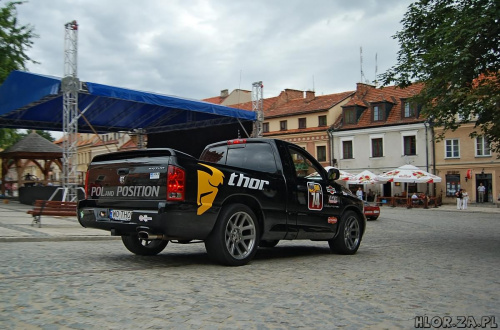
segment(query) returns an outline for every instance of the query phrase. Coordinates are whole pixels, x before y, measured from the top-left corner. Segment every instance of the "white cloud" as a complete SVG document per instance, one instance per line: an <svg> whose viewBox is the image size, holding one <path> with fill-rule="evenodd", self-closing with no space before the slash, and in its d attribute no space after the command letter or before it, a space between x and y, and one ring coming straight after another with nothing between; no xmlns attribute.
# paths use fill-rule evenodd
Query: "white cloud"
<svg viewBox="0 0 500 330"><path fill-rule="evenodd" d="M63 76L64 24L73 20L78 20L78 75L81 80L198 99L219 95L221 89L251 89L252 81L264 81L264 97L276 96L284 88L303 89L315 89L318 95L353 90L360 79L360 46L363 46L363 68L366 78L372 81L375 77L375 54L378 53L378 74L395 64L399 44L391 38L401 27L400 22L411 0L352 0L348 2L331 0L281 0L269 1L261 0L245 1L217 0L163 1L107 0L66 0L36 1L32 0L17 7L20 24L32 24L39 36L29 54L40 65L28 65L31 72L59 76Z"/></svg>

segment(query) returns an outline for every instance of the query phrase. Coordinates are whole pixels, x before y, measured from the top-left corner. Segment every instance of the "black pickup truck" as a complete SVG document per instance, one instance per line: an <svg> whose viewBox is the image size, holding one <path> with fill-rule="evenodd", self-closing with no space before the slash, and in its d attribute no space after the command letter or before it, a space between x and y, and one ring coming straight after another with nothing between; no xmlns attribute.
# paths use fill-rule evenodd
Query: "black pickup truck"
<svg viewBox="0 0 500 330"><path fill-rule="evenodd" d="M78 220L82 226L110 231L113 236L121 236L126 248L135 254L144 255L157 255L170 243L204 242L209 257L220 264L236 266L247 264L254 256L258 247L273 247L281 240L303 239L328 242L330 249L334 252L344 254L354 254L359 248L366 226L362 202L335 181L339 176L339 171L334 168L327 172L312 156L299 146L276 139L253 138L224 141L207 146L199 159L173 149L150 149L106 154L94 157L88 168L85 185L86 198L78 203Z"/></svg>

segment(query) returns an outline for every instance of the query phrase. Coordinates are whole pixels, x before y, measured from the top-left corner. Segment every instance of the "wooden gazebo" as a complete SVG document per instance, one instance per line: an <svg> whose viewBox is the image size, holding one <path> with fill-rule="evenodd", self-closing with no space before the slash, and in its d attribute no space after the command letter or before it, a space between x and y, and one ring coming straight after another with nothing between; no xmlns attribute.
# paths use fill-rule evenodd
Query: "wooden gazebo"
<svg viewBox="0 0 500 330"><path fill-rule="evenodd" d="M33 163L42 171L43 178L36 182L45 185L49 182L49 173L53 164L55 164L62 169L62 162L63 152L62 148L52 143L33 131L23 139L0 153L2 161L2 179L1 192L5 196L5 183L17 183L19 187L23 186L26 182L23 174L28 164ZM16 167L17 180L12 180L6 181L8 170L12 167Z"/></svg>

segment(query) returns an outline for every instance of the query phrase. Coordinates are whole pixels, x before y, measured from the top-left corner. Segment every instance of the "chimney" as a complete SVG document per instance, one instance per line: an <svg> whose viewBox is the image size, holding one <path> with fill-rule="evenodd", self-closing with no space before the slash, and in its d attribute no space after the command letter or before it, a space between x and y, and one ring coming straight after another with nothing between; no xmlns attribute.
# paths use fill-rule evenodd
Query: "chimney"
<svg viewBox="0 0 500 330"><path fill-rule="evenodd" d="M367 94L370 89L375 89L375 86L362 83L357 83L356 94L361 94L360 97L361 98L362 98Z"/></svg>
<svg viewBox="0 0 500 330"><path fill-rule="evenodd" d="M291 89L285 89L286 97L287 97L287 101L294 99L296 99L303 98L304 96L303 91Z"/></svg>
<svg viewBox="0 0 500 330"><path fill-rule="evenodd" d="M221 96L221 98L225 98L229 95L228 90L229 89L223 89L225 90L221 90L220 98Z"/></svg>
<svg viewBox="0 0 500 330"><path fill-rule="evenodd" d="M315 91L306 91L306 95L305 99L309 101L314 99L315 97Z"/></svg>

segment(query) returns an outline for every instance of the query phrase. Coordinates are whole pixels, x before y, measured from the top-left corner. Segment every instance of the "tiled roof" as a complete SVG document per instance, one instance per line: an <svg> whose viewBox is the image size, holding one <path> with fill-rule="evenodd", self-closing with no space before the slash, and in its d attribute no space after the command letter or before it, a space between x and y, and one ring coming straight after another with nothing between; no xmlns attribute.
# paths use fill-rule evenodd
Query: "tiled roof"
<svg viewBox="0 0 500 330"><path fill-rule="evenodd" d="M204 99L201 100L203 101L215 104L221 104L226 98L227 97L215 96L217 97L213 97Z"/></svg>
<svg viewBox="0 0 500 330"><path fill-rule="evenodd" d="M32 132L24 138L2 152L2 154L10 154L14 153L25 154L59 154L62 156L63 149L41 136L35 132Z"/></svg>
<svg viewBox="0 0 500 330"><path fill-rule="evenodd" d="M264 118L269 119L277 117L288 116L298 114L310 113L327 110L354 94L354 91L351 91L339 93L320 96L315 96L313 92L306 92L306 97L302 96L305 92L287 89L278 96L264 99L263 104ZM230 107L237 107L240 109L252 111L252 102L247 102L237 105L233 105Z"/></svg>
<svg viewBox="0 0 500 330"><path fill-rule="evenodd" d="M389 86L378 88L368 85L362 84L358 84L356 92L353 98L343 106L344 109L349 107L356 106L364 108L358 121L354 124L349 124L343 123L343 116L339 116L333 126L339 130L344 130L383 126L422 122L426 120L423 116L406 118L402 117L403 105L403 100L410 98L418 94L423 87L423 84L415 84L403 89L396 86ZM371 106L377 103L390 103L392 107L386 120L384 121L372 121L372 110Z"/></svg>
<svg viewBox="0 0 500 330"><path fill-rule="evenodd" d="M310 99L305 98L293 99L283 104L278 103L275 107L271 107L266 111L264 111L264 117L269 118L285 116L296 114L301 114L328 110L340 102L352 95L355 91L345 92L314 97Z"/></svg>
<svg viewBox="0 0 500 330"><path fill-rule="evenodd" d="M328 127L322 126L318 127L313 127L297 129L290 129L282 131L275 131L271 132L263 133L264 136L274 136L281 135L296 134L303 133L322 132L326 132L326 131Z"/></svg>

